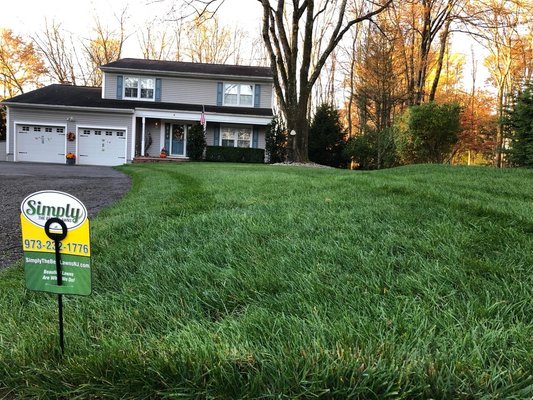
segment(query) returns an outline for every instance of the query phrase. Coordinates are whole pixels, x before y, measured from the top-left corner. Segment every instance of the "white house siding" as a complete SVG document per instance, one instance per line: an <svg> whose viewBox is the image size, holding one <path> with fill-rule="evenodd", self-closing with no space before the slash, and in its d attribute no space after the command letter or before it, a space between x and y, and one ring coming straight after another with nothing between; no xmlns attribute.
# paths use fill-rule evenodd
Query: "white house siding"
<svg viewBox="0 0 533 400"><path fill-rule="evenodd" d="M7 150L11 154L9 160L13 162L14 145L15 139L15 123L40 124L54 126L67 126L66 132L77 132L77 128L88 127L117 128L126 128L127 132L127 162L131 161L131 145L132 119L131 114L105 113L103 112L83 112L77 111L32 109L26 108L10 107L10 120L8 126L10 138L10 149ZM67 142L67 152L76 152L76 141Z"/></svg>

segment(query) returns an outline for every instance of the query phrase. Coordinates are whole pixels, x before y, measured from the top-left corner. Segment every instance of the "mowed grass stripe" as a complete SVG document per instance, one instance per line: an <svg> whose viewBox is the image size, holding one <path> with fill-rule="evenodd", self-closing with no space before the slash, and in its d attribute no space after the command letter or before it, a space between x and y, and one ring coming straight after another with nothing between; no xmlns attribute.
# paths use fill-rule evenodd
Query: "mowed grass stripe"
<svg viewBox="0 0 533 400"><path fill-rule="evenodd" d="M94 279L94 294L88 298L67 297L65 306L67 354L62 360L57 353L56 303L53 296L25 291L21 264L0 275L0 390L22 397L122 397L129 398L178 397L263 398L267 397L444 398L528 398L533 392L532 362L532 208L531 195L532 171L434 166L416 166L366 173L289 167L204 163L189 164L128 166L121 168L133 177L133 189L120 203L102 212L92 224Z"/></svg>

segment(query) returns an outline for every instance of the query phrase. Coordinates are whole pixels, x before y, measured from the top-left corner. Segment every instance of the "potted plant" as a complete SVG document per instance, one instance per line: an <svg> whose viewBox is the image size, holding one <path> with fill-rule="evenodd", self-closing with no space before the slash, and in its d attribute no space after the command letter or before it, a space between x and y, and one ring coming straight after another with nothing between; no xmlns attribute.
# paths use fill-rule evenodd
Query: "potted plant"
<svg viewBox="0 0 533 400"><path fill-rule="evenodd" d="M160 154L160 158L166 158L168 153L167 154L167 150L163 147L161 150Z"/></svg>
<svg viewBox="0 0 533 400"><path fill-rule="evenodd" d="M66 164L69 165L74 165L76 157L74 153L69 152L69 153L66 154Z"/></svg>

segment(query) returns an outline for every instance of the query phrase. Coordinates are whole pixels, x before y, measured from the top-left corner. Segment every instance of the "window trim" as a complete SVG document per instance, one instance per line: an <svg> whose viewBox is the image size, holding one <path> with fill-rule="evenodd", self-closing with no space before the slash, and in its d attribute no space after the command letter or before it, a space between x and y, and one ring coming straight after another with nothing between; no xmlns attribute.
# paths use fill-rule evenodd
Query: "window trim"
<svg viewBox="0 0 533 400"><path fill-rule="evenodd" d="M222 105L225 106L241 107L254 108L255 90L255 84L250 82L233 82L229 81L227 82L223 82L222 89ZM237 85L238 89L237 98L237 104L226 104L226 85ZM241 86L252 86L251 100L251 104L241 104Z"/></svg>
<svg viewBox="0 0 533 400"><path fill-rule="evenodd" d="M145 101L151 101L155 102L156 94L156 78L151 76L133 75L123 75L122 92L122 100ZM153 96L150 98L145 98L141 97L141 79L151 79L153 82ZM126 96L126 80L129 78L137 79L137 97L132 97Z"/></svg>
<svg viewBox="0 0 533 400"><path fill-rule="evenodd" d="M229 128L234 130L234 135L233 142L234 140L234 145L233 147L235 148L239 147L238 144L238 135L237 130L242 129L249 129L250 133L249 147L242 147L245 148L253 148L253 126L251 125L221 125L220 127L219 138L219 146L222 147L230 147L232 146L224 146L222 145L223 137L223 131L225 128Z"/></svg>

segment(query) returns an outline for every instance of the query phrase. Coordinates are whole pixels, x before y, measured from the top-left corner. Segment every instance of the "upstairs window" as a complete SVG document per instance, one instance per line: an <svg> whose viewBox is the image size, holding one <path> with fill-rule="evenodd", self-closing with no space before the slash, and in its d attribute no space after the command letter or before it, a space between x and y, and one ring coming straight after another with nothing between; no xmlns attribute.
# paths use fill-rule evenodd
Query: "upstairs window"
<svg viewBox="0 0 533 400"><path fill-rule="evenodd" d="M250 84L226 83L224 86L224 105L235 106L253 107L254 91L254 85Z"/></svg>
<svg viewBox="0 0 533 400"><path fill-rule="evenodd" d="M153 78L126 76L124 78L124 99L145 100L154 100L155 96L155 79Z"/></svg>

